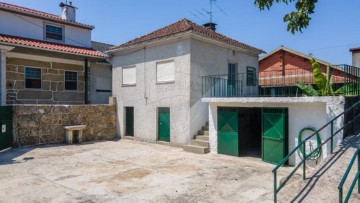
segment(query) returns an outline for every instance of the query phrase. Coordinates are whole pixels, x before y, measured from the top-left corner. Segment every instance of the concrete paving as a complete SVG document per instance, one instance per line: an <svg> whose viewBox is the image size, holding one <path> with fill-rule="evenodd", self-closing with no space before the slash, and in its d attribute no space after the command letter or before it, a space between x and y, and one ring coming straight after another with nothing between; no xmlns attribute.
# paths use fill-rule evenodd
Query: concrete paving
<svg viewBox="0 0 360 203"><path fill-rule="evenodd" d="M262 162L260 158L248 157L233 157L221 155L208 154L202 155L185 152L180 148L139 142L128 140L88 143L80 145L49 145L37 147L13 149L0 153L0 202L272 202L273 178L271 171L274 165ZM280 176L288 172L290 168L282 168L279 173Z"/></svg>

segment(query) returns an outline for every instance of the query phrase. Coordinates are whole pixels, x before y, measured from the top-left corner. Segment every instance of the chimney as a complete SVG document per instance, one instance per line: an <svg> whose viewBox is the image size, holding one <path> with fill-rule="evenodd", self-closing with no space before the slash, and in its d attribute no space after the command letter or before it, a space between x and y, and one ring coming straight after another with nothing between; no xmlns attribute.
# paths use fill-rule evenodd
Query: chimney
<svg viewBox="0 0 360 203"><path fill-rule="evenodd" d="M60 5L61 9L62 7L62 11L61 18L64 20L70 21L72 22L76 22L76 10L77 8L73 6L71 1L70 0L69 4L61 2Z"/></svg>
<svg viewBox="0 0 360 203"><path fill-rule="evenodd" d="M203 28L204 27L213 31L216 31L216 26L217 24L210 22L209 23L203 24Z"/></svg>

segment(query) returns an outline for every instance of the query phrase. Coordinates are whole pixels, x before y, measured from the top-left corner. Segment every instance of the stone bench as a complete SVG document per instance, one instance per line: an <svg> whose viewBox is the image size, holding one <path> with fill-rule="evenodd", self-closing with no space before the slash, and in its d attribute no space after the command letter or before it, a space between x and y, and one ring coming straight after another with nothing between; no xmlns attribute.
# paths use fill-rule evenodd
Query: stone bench
<svg viewBox="0 0 360 203"><path fill-rule="evenodd" d="M86 125L75 125L73 126L64 126L65 132L66 130L65 139L67 144L73 144L73 132L76 131L78 132L78 142L81 143L82 141L82 137L83 131L86 127Z"/></svg>

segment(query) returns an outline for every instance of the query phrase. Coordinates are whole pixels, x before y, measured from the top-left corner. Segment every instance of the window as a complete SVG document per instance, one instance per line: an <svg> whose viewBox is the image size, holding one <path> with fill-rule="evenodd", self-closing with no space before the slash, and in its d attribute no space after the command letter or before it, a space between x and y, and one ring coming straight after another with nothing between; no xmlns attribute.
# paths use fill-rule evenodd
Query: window
<svg viewBox="0 0 360 203"><path fill-rule="evenodd" d="M228 85L234 85L236 80L236 66L238 65L229 63L228 66Z"/></svg>
<svg viewBox="0 0 360 203"><path fill-rule="evenodd" d="M26 67L25 72L25 87L28 88L41 89L41 69L39 68L34 68Z"/></svg>
<svg viewBox="0 0 360 203"><path fill-rule="evenodd" d="M65 71L65 90L77 90L77 72Z"/></svg>
<svg viewBox="0 0 360 203"><path fill-rule="evenodd" d="M59 41L63 41L63 28L61 27L50 25L45 25L46 29L45 36L46 39L56 40Z"/></svg>
<svg viewBox="0 0 360 203"><path fill-rule="evenodd" d="M133 66L129 67L123 67L122 70L122 84L125 85L135 85L136 83L136 66Z"/></svg>
<svg viewBox="0 0 360 203"><path fill-rule="evenodd" d="M174 61L168 61L164 62L158 62L156 65L157 82L161 83L166 82L171 82L175 81L175 65Z"/></svg>
<svg viewBox="0 0 360 203"><path fill-rule="evenodd" d="M247 85L250 86L256 86L256 81L257 77L256 68L251 67L247 67L246 75Z"/></svg>

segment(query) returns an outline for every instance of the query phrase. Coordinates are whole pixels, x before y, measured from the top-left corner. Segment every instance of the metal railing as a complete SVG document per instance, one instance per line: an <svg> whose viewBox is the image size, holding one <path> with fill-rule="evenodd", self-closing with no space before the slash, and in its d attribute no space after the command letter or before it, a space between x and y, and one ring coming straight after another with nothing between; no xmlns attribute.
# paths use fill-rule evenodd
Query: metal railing
<svg viewBox="0 0 360 203"><path fill-rule="evenodd" d="M202 78L202 93L203 97L281 97L299 97L304 96L303 91L297 87L297 83L312 84L316 90L312 69L290 69L259 72L259 77L253 78L251 82L247 81L246 73L214 75L204 76ZM353 96L360 96L360 69L356 67L345 65L339 65L331 69L330 73L332 77L333 84L332 87L334 91L343 88L343 92L338 95Z"/></svg>
<svg viewBox="0 0 360 203"><path fill-rule="evenodd" d="M251 97L258 96L258 92L257 79L255 78L252 85L246 84L244 79L246 74L241 73L239 74L226 74L218 75L202 76L202 93L203 97Z"/></svg>
<svg viewBox="0 0 360 203"><path fill-rule="evenodd" d="M360 147L354 154L343 176L338 186L339 194L339 203L345 202L346 203L348 202L355 186L356 182L358 183L358 193L360 193ZM358 164L357 169L358 167L357 172L351 184L348 192L344 200L343 199L343 186L345 182L354 163L356 158L357 158Z"/></svg>
<svg viewBox="0 0 360 203"><path fill-rule="evenodd" d="M335 132L334 131L334 122L339 118L352 110L356 107L360 106L360 101L357 101L357 102L340 114L335 117L330 121L306 138L301 142L293 149L291 151L282 161L280 161L272 171L272 172L274 176L274 202L277 202L277 194L285 185L289 180L302 165L303 171L303 178L305 181L306 177L306 160L314 153L318 150L325 144L329 141L330 141L330 151L332 155L333 153L333 148L334 136L338 134L340 132L346 127L360 117L360 113L359 113L348 122ZM294 168L290 173L283 181L283 182L278 185L280 186L277 186L277 170L287 162L291 156L293 156L298 149L299 151L301 147L304 152L305 152L302 159ZM306 154L305 146L306 142L327 127L330 126L330 136L318 146L314 149L308 154Z"/></svg>

